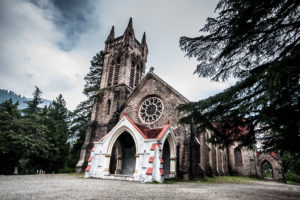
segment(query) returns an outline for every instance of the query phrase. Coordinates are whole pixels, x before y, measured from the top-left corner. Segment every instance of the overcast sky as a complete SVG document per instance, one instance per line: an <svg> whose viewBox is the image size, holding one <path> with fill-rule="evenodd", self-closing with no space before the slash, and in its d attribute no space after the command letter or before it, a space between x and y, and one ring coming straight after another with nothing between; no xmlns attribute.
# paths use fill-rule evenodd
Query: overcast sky
<svg viewBox="0 0 300 200"><path fill-rule="evenodd" d="M190 100L194 101L208 97L219 92L228 87L231 83L218 83L193 75L197 62L184 56L185 54L179 47L179 36L200 36L199 30L205 23L207 17L215 16L214 10L218 0L115 0L109 0L103 1L95 0L0 0L0 88L11 90L26 97L31 97L36 84L43 92L42 98L53 99L62 93L67 103L67 107L72 110L85 98L82 92L84 84L84 76L88 73L91 59L97 52L104 49L104 43L110 31L112 25L114 25L116 37L122 35L128 23L130 17L133 17L133 25L136 37L140 41L145 30L149 51L146 73L152 65L155 69L154 72Z"/></svg>

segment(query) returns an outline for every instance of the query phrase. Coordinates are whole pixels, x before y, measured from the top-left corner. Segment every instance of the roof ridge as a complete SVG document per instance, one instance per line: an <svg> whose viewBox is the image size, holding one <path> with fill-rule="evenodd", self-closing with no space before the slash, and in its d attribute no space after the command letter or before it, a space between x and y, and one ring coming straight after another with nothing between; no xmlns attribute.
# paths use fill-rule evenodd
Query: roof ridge
<svg viewBox="0 0 300 200"><path fill-rule="evenodd" d="M156 74L154 72L150 71L142 78L142 80L140 82L134 89L131 93L126 100L127 101L123 104L126 105L127 103L139 89L141 87L146 83L147 78L151 75L153 76L164 84L168 87L177 95L184 101L187 102L191 102L188 99L181 94L175 89L166 82Z"/></svg>

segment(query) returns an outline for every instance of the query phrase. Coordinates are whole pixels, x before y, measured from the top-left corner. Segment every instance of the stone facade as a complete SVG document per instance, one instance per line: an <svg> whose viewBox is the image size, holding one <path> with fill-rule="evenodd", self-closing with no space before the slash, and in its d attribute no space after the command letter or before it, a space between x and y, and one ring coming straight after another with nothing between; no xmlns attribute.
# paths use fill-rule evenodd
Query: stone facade
<svg viewBox="0 0 300 200"><path fill-rule="evenodd" d="M97 142L94 143L95 145L88 160L88 165L85 171L85 178L91 177L109 179L117 179L147 182L155 181L162 182L165 177L171 178L176 176L176 139L172 130L170 124L165 124L163 129L143 129L129 118L126 113L114 127L110 132Z"/></svg>
<svg viewBox="0 0 300 200"><path fill-rule="evenodd" d="M273 153L275 152L272 152L268 153L257 153L258 157L257 156L258 161L257 166L258 177L263 178L262 169L262 164L263 166L264 162L268 162L271 165L272 169L272 174L274 179L280 181L284 181L284 177L283 173L282 162L280 157L279 154Z"/></svg>
<svg viewBox="0 0 300 200"><path fill-rule="evenodd" d="M230 147L228 148L229 154L229 163L232 175L251 176L255 177L257 176L257 172L256 168L257 162L256 151L247 149L248 148L240 148L238 147L239 143L238 142L234 142L234 144ZM236 158L235 151L237 147L241 152L241 156L242 162L240 163L236 163L236 161L235 156Z"/></svg>
<svg viewBox="0 0 300 200"><path fill-rule="evenodd" d="M238 147L239 142L235 141L231 147L223 148L211 144L206 141L215 133L208 130L200 133L196 126L179 124L179 119L183 116L176 110L176 106L190 102L153 72L153 67L146 75L145 72L148 50L145 33L144 34L141 43L135 38L131 18L123 36L115 38L113 27L105 43L105 56L100 88L95 101L85 140L77 167L78 172L86 168L86 177L91 177L145 181L162 181L164 177L179 177L185 179L198 179L207 176L226 175L231 174L245 176L261 176L261 162L257 156L256 151ZM165 143L157 137L163 131L166 123L174 136L174 142ZM133 142L136 146L127 146L130 142L129 135L125 140L119 130L129 133L136 138ZM124 124L123 129L119 126L124 117L130 119L134 125ZM268 162L273 163L272 167L278 171L280 163L264 157ZM149 147L153 144L157 144L162 150L149 151ZM282 178L279 173L274 172L274 177ZM152 155L154 160L149 165L149 159ZM132 156L132 151L136 151L136 157ZM151 134L143 138L138 133L146 135ZM150 174L149 168L153 169Z"/></svg>

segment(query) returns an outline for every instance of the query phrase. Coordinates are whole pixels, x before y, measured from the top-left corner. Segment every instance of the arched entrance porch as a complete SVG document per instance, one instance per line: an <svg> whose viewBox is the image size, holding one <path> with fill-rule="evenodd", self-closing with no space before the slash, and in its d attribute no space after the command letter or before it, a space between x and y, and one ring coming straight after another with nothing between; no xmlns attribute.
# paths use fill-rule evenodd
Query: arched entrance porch
<svg viewBox="0 0 300 200"><path fill-rule="evenodd" d="M126 131L123 131L117 138L114 143L112 148L110 161L109 166L109 171L111 175L114 174L118 174L131 175L134 173L136 165L136 145L134 139L131 135L131 134Z"/></svg>
<svg viewBox="0 0 300 200"><path fill-rule="evenodd" d="M261 174L262 173L263 178L272 179L273 179L274 175L273 174L273 169L271 163L266 160L265 159L262 163L261 170L262 170Z"/></svg>
<svg viewBox="0 0 300 200"><path fill-rule="evenodd" d="M257 156L258 161L257 166L257 173L258 177L263 178L272 174L271 178L272 178L277 181L283 181L284 179L283 175L283 171L280 158L276 153L272 152L270 153L260 153L258 157Z"/></svg>
<svg viewBox="0 0 300 200"><path fill-rule="evenodd" d="M176 173L176 147L175 140L174 136L170 133L169 133L164 141L162 151L163 166L164 176L166 178L170 177L174 177Z"/></svg>

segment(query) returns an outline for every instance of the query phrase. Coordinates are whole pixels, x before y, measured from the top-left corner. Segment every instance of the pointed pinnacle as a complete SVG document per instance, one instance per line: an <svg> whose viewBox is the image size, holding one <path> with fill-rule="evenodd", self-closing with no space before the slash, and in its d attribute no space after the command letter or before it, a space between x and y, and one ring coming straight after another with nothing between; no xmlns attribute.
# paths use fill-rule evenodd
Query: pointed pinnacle
<svg viewBox="0 0 300 200"><path fill-rule="evenodd" d="M110 33L106 41L106 42L110 42L110 41L114 40L114 27L113 25Z"/></svg>
<svg viewBox="0 0 300 200"><path fill-rule="evenodd" d="M115 36L114 31L114 27L113 25L109 36L114 38L114 34Z"/></svg>
<svg viewBox="0 0 300 200"><path fill-rule="evenodd" d="M146 33L144 32L142 39L141 45L142 44L144 47L146 44Z"/></svg>
<svg viewBox="0 0 300 200"><path fill-rule="evenodd" d="M132 22L132 18L131 16L127 27L124 33L124 35L126 35L130 33L133 37L134 36L134 32Z"/></svg>
<svg viewBox="0 0 300 200"><path fill-rule="evenodd" d="M132 29L132 17L130 17L130 18L127 28L131 27Z"/></svg>

